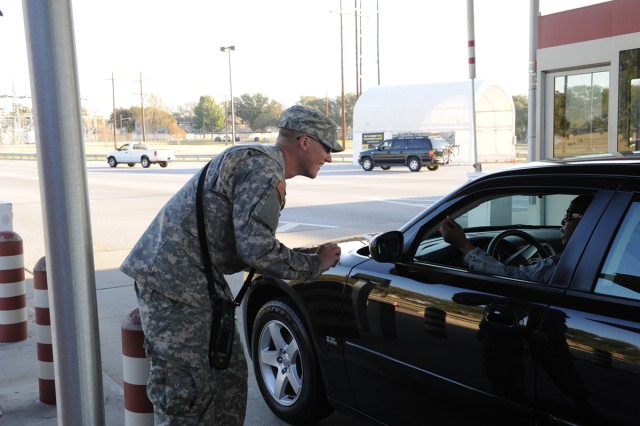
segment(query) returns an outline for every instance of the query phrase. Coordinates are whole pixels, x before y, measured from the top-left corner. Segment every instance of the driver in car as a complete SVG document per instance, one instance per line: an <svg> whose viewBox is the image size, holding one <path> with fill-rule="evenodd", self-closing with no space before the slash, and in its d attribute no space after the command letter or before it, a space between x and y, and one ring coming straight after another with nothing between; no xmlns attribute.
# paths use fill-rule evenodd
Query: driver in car
<svg viewBox="0 0 640 426"><path fill-rule="evenodd" d="M475 246L468 240L462 227L448 215L439 228L444 241L459 249L464 255L463 261L470 271L474 271L523 279L545 283L549 282L556 268L560 254L546 258L541 261L531 265L507 266L480 248ZM593 199L593 195L579 195L571 201L562 221L560 230L562 238L561 242L563 247L567 244L582 217Z"/></svg>

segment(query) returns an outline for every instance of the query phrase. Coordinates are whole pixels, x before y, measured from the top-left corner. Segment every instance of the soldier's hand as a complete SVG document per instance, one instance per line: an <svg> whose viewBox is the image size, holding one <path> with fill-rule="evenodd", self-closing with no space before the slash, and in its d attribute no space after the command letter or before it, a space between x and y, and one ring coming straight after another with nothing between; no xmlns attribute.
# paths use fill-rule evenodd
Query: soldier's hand
<svg viewBox="0 0 640 426"><path fill-rule="evenodd" d="M328 244L323 244L318 247L316 253L318 255L322 258L323 264L323 270L327 270L331 267L336 266L340 258L341 250L337 244L333 243L326 243Z"/></svg>

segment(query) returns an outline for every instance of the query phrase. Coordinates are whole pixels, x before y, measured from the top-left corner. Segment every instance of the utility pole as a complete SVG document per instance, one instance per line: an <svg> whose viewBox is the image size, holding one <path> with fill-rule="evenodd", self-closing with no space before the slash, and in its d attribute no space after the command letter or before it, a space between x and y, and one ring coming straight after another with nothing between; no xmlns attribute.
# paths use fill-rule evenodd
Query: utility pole
<svg viewBox="0 0 640 426"><path fill-rule="evenodd" d="M468 28L469 76L471 83L471 123L472 125L471 132L473 143L473 164L476 173L482 172L482 167L478 160L478 156L477 154L478 148L476 132L476 119L475 96L475 87L474 80L476 76L475 46L474 23L474 0L467 0L467 18Z"/></svg>
<svg viewBox="0 0 640 426"><path fill-rule="evenodd" d="M113 133L114 149L117 149L116 122L117 123L116 111L115 100L115 83L114 74L112 71L112 79L111 77L112 85L112 91L113 113L113 118L112 123L113 129Z"/></svg>
<svg viewBox="0 0 640 426"><path fill-rule="evenodd" d="M360 92L360 82L359 77L360 73L359 64L359 55L358 32L358 0L354 0L354 20L355 38L354 36L355 42L355 61L356 83L356 97L358 97Z"/></svg>
<svg viewBox="0 0 640 426"><path fill-rule="evenodd" d="M232 126L232 146L235 146L236 137L235 110L233 94L231 58L231 51L235 51L235 46L231 45L233 46L220 47L220 51L228 53L229 77L230 93L231 106Z"/></svg>
<svg viewBox="0 0 640 426"><path fill-rule="evenodd" d="M144 106L143 93L142 78L142 74L140 71L140 80L139 78L140 86L141 106L141 112L142 130L143 142L146 142L145 121Z"/></svg>
<svg viewBox="0 0 640 426"><path fill-rule="evenodd" d="M344 60L343 37L343 15L342 0L340 0L340 25L341 57L341 84L342 116L342 143L343 149L346 149L346 114L345 112L346 106L344 88Z"/></svg>
<svg viewBox="0 0 640 426"><path fill-rule="evenodd" d="M380 35L379 10L379 0L376 0L376 9L377 31L377 75L378 79L377 82L379 86L380 84L380 43L379 38L380 40L379 33Z"/></svg>

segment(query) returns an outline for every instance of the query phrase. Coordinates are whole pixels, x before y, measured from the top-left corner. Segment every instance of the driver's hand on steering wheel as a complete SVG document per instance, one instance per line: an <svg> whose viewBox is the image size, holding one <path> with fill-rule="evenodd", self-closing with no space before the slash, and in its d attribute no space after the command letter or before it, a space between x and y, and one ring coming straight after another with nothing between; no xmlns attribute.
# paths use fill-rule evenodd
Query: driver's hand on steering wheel
<svg viewBox="0 0 640 426"><path fill-rule="evenodd" d="M461 226L449 216L447 216L440 226L440 231L444 241L459 249L464 254L474 249L475 247L466 237L465 233Z"/></svg>

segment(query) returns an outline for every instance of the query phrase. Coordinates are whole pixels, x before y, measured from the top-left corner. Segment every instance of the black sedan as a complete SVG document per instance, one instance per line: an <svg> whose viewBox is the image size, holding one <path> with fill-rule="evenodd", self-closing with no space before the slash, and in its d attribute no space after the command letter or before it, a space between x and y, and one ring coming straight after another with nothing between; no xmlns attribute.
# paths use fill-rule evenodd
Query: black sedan
<svg viewBox="0 0 640 426"><path fill-rule="evenodd" d="M342 254L339 264L313 282L287 281L258 275L242 302L246 337L260 391L275 415L292 424L309 424L328 415L334 408L350 411L379 424L507 424L511 425L564 424L636 425L640 420L640 297L640 160L612 159L536 163L482 176L454 191L400 229L373 236L363 236L341 240ZM516 276L470 270L460 251L444 241L439 228L448 215L461 225L470 242L512 269L525 269L546 261L556 269L546 284ZM560 223L578 216L565 210L576 195L594 196L568 242L563 240Z"/></svg>

